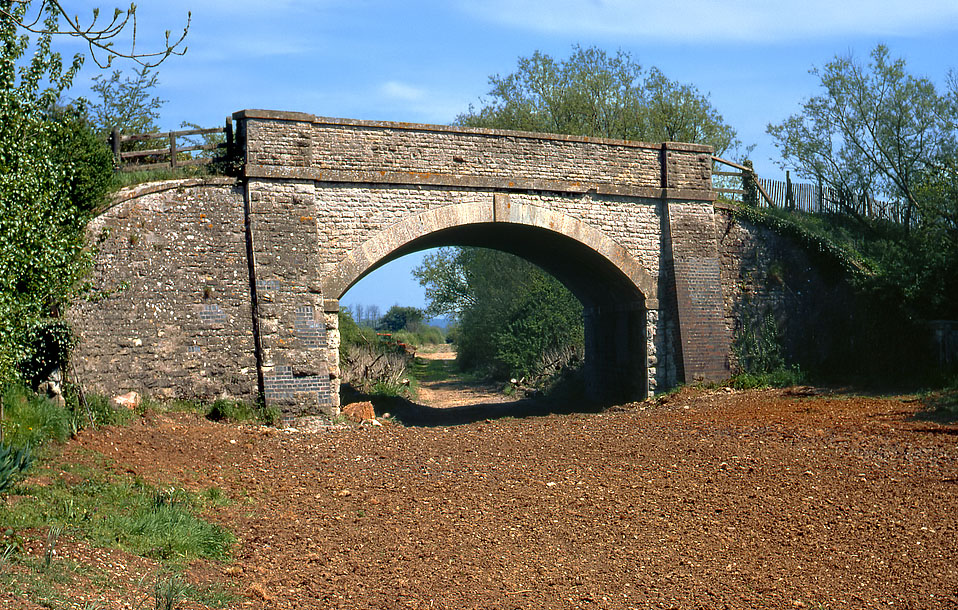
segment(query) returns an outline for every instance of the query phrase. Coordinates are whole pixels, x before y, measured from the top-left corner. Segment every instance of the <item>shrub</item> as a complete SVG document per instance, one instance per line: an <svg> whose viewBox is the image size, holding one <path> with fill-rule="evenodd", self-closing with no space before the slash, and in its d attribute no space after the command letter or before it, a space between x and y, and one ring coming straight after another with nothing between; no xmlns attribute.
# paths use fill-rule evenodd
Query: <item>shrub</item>
<svg viewBox="0 0 958 610"><path fill-rule="evenodd" d="M275 407L263 408L238 400L221 398L214 401L206 410L205 417L212 421L225 421L238 423L255 421L269 425L275 424L279 419L280 413Z"/></svg>
<svg viewBox="0 0 958 610"><path fill-rule="evenodd" d="M800 384L805 376L798 367L787 365L782 350L780 332L773 313L769 311L759 311L754 304L746 300L740 311L740 325L736 330L733 342L733 350L738 362L738 373L733 377L731 386L741 389L764 387L784 387Z"/></svg>

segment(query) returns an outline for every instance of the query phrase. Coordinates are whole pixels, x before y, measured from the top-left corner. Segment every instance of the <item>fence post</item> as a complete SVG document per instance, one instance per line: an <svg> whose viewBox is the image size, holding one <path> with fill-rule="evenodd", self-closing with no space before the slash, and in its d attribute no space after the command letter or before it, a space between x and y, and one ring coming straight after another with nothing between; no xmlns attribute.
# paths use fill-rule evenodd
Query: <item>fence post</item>
<svg viewBox="0 0 958 610"><path fill-rule="evenodd" d="M824 212L824 192L822 180L821 176L817 176L818 182L817 186L818 196L818 208L817 212L822 213Z"/></svg>
<svg viewBox="0 0 958 610"><path fill-rule="evenodd" d="M170 131L169 134L170 149L171 165L171 169L175 170L177 166L176 155L176 140L174 132Z"/></svg>
<svg viewBox="0 0 958 610"><path fill-rule="evenodd" d="M786 190L785 197L786 207L790 210L794 210L795 204L793 188L791 180L789 171L787 169L786 174Z"/></svg>
<svg viewBox="0 0 958 610"><path fill-rule="evenodd" d="M756 178L751 160L745 160L741 163L748 168L748 171L742 171L742 177L744 194L743 195L743 204L754 207L759 206L758 191L756 185Z"/></svg>
<svg viewBox="0 0 958 610"><path fill-rule="evenodd" d="M120 155L121 151L120 140L120 131L118 127L114 126L111 135L111 144L116 166L119 168L122 164Z"/></svg>
<svg viewBox="0 0 958 610"><path fill-rule="evenodd" d="M225 130L224 128L227 153L228 155L231 151L233 146L233 129L232 118L227 115L225 123Z"/></svg>

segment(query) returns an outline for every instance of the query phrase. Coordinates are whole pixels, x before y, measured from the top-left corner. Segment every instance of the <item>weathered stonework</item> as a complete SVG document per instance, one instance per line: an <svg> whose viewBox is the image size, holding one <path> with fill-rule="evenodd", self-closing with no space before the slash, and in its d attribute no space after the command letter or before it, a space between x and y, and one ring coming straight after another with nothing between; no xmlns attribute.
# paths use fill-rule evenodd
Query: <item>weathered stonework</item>
<svg viewBox="0 0 958 610"><path fill-rule="evenodd" d="M775 320L784 357L788 363L798 364L805 370L827 375L828 370L847 370L847 362L854 352L854 336L859 332L854 321L854 292L848 284L846 273L833 261L805 250L791 240L769 229L736 216L734 207L724 204L716 204L714 218L715 234L720 256L720 268L723 298L723 324L728 335L732 340L741 335L743 324L750 320L754 324L770 315ZM735 371L739 365L733 348L729 353L731 367Z"/></svg>
<svg viewBox="0 0 958 610"><path fill-rule="evenodd" d="M243 189L232 179L174 181L123 191L113 206L90 224L91 237L100 238L94 274L95 299L78 302L71 312L80 341L76 363L79 376L89 390L113 394L133 390L168 398L210 398L224 393L246 399L254 399L257 390L243 221Z"/></svg>
<svg viewBox="0 0 958 610"><path fill-rule="evenodd" d="M588 392L607 401L643 397L682 381L726 375L728 368L728 333L723 321L711 174L711 152L707 147L675 143L655 144L517 132L323 118L294 113L244 111L234 115L243 170L237 184L193 185L128 199L97 220L97 226L112 226L115 233L97 265L100 282L128 279L132 291L78 310L78 325L85 329L81 353L90 361L84 372L101 387L160 389L167 395L260 394L290 415L319 411L334 413L338 406L338 299L365 274L400 255L441 245L478 245L521 255L556 276L584 303L586 325ZM155 325L168 337L163 352L122 347L126 335L146 336ZM138 227L148 227L154 249L122 246ZM163 313L148 319L121 320L147 306ZM189 366L202 355L209 358L200 375ZM196 292L197 277L214 284L211 290ZM96 321L102 313L114 326L101 329ZM181 349L189 361L181 365L171 355ZM200 213L214 222L193 226ZM221 288L227 274L234 285ZM216 378L205 379L215 364Z"/></svg>

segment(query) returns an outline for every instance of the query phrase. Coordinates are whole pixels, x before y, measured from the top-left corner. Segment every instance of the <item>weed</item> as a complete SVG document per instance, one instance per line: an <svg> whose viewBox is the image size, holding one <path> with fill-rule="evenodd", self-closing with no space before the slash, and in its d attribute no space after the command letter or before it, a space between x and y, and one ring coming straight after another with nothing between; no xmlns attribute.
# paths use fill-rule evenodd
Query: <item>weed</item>
<svg viewBox="0 0 958 610"><path fill-rule="evenodd" d="M48 400L45 396L40 396L19 386L12 385L5 388L3 392L3 400L5 407L3 424L4 442L10 447L36 447L48 440L63 441L69 438L74 428L70 412Z"/></svg>
<svg viewBox="0 0 958 610"><path fill-rule="evenodd" d="M234 540L233 535L219 526L201 520L194 513L204 505L201 497L179 489L158 490L139 480L124 478L86 467L81 482L69 484L47 468L53 480L44 485L23 485L21 491L23 498L14 506L0 505L0 521L15 529L39 528L51 525L70 526L78 538L85 539L96 545L117 547L137 554L150 556L166 561L177 561L194 558L225 559Z"/></svg>
<svg viewBox="0 0 958 610"><path fill-rule="evenodd" d="M230 503L229 499L220 488L214 486L206 489L202 494L203 499L207 502L208 505L217 506L224 506Z"/></svg>
<svg viewBox="0 0 958 610"><path fill-rule="evenodd" d="M268 425L274 425L279 421L281 414L277 408L273 407L262 408L243 401L228 399L217 399L206 410L205 414L206 418L212 421L224 421L236 423L251 422L256 422Z"/></svg>
<svg viewBox="0 0 958 610"><path fill-rule="evenodd" d="M958 379L956 379L945 389L927 394L922 400L926 411L919 416L924 418L944 422L951 422L958 421Z"/></svg>
<svg viewBox="0 0 958 610"><path fill-rule="evenodd" d="M158 578L154 588L155 610L174 610L181 599L185 598L186 586L178 575L170 575L168 579L162 579Z"/></svg>
<svg viewBox="0 0 958 610"><path fill-rule="evenodd" d="M770 371L754 373L742 372L732 377L729 381L729 385L737 389L748 389L774 387L778 388L799 385L804 382L804 375L798 367L782 367Z"/></svg>
<svg viewBox="0 0 958 610"><path fill-rule="evenodd" d="M7 491L14 483L18 479L20 475L30 467L32 463L29 446L17 449L0 443L0 493Z"/></svg>
<svg viewBox="0 0 958 610"><path fill-rule="evenodd" d="M55 548L59 538L63 530L62 526L58 525L54 525L49 528L47 538L47 543L44 555L43 564L44 570L48 570L51 566L53 558L55 554Z"/></svg>

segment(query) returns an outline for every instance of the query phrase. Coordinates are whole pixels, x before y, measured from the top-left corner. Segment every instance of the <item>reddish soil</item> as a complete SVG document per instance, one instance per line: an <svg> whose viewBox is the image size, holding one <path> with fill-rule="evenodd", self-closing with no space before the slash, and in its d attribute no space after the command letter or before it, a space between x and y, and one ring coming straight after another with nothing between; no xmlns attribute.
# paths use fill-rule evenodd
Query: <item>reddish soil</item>
<svg viewBox="0 0 958 610"><path fill-rule="evenodd" d="M684 391L656 404L642 403L606 411L485 420L452 427L359 426L307 433L213 423L185 414L147 415L131 426L83 433L64 452L79 461L98 451L146 480L200 489L218 485L234 502L209 514L240 537L232 564L195 563L196 579L221 578L245 596L238 608L466 608L489 609L544 608L881 608L958 609L958 427L914 419L919 403L909 399L814 395L811 391ZM73 544L68 552L82 555L84 546ZM22 606L2 595L0 605Z"/></svg>

